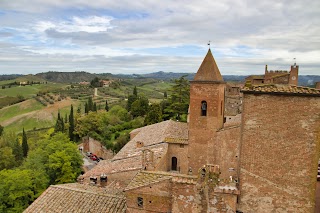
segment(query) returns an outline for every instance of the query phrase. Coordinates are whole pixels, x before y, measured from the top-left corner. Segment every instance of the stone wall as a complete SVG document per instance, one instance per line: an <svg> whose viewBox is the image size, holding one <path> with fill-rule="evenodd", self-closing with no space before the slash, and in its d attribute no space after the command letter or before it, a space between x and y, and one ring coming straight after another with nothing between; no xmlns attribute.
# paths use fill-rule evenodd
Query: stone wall
<svg viewBox="0 0 320 213"><path fill-rule="evenodd" d="M167 167L168 171L171 171L172 169L172 157L176 157L177 159L177 172L184 174L187 174L188 170L188 160L187 156L188 152L188 145L180 144L169 144L167 156Z"/></svg>
<svg viewBox="0 0 320 213"><path fill-rule="evenodd" d="M111 150L106 149L101 143L101 142L89 137L85 137L82 139L83 143L83 151L86 152L90 152L98 156L98 157L102 157L104 159L109 159L113 158L114 154Z"/></svg>
<svg viewBox="0 0 320 213"><path fill-rule="evenodd" d="M241 193L238 209L246 213L255 212L313 212L315 204L315 195L317 168L319 153L319 141L315 138L319 137L320 125L320 97L310 97L263 94L259 95L255 94L244 94L244 98L242 120L242 135L240 147L240 189Z"/></svg>

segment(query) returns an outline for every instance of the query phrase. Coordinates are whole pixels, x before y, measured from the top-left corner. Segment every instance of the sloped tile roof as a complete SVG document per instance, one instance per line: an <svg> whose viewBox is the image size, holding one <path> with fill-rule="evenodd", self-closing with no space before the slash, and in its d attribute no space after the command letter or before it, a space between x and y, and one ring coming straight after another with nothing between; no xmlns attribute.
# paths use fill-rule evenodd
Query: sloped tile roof
<svg viewBox="0 0 320 213"><path fill-rule="evenodd" d="M187 123L178 122L170 120L168 120L159 123L143 127L132 131L134 132L139 131L139 133L121 149L113 159L119 159L124 158L135 155L140 154L142 149L137 147L137 142L142 142L144 147L148 147L154 145L159 144L165 141L165 138L179 138L188 139L188 128Z"/></svg>
<svg viewBox="0 0 320 213"><path fill-rule="evenodd" d="M140 171L132 180L125 189L125 191L134 189L145 186L151 185L166 180L170 180L173 182L179 183L196 184L197 180L197 176L187 175L176 173L171 172L153 171Z"/></svg>
<svg viewBox="0 0 320 213"><path fill-rule="evenodd" d="M251 79L263 79L266 77L263 75L251 75L245 78L246 80Z"/></svg>
<svg viewBox="0 0 320 213"><path fill-rule="evenodd" d="M188 144L188 139L182 138L174 138L168 137L164 139L164 142L169 143L184 144Z"/></svg>
<svg viewBox="0 0 320 213"><path fill-rule="evenodd" d="M241 91L244 93L249 93L258 94L256 93L265 94L274 94L293 95L312 96L320 96L320 90L313 88L299 86L287 85L282 85L272 84L270 85L260 85L249 87L244 87Z"/></svg>
<svg viewBox="0 0 320 213"><path fill-rule="evenodd" d="M165 175L160 173L144 172L142 171L137 174L125 189L126 190L128 190L136 188L143 186L145 186L160 182L164 180L168 180L172 178L171 177L170 175Z"/></svg>
<svg viewBox="0 0 320 213"><path fill-rule="evenodd" d="M83 189L76 184L71 185L67 184L65 185L60 185L50 186L46 191L25 210L24 213L65 213L69 212L76 213L101 212L116 213L126 212L126 201L124 196L120 196L110 195L105 193L95 192L92 190L87 190Z"/></svg>
<svg viewBox="0 0 320 213"><path fill-rule="evenodd" d="M91 176L99 176L102 174L110 174L128 171L138 170L142 168L141 159L141 155L137 155L135 156L117 160L116 161L108 160L103 160L98 163L95 167L87 172L83 175L83 178L88 178Z"/></svg>

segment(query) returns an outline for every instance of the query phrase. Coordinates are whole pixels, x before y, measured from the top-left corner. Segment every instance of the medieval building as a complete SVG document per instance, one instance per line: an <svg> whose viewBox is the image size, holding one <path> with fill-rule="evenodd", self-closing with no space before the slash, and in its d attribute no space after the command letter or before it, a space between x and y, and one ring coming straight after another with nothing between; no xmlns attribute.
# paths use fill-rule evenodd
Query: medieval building
<svg viewBox="0 0 320 213"><path fill-rule="evenodd" d="M226 120L225 110L226 85L210 50L209 50L191 84L188 123L182 123L170 120L133 130L130 135L131 139L112 159L100 161L94 168L78 178L78 183L51 186L24 212L125 212L129 213L144 212L179 212L183 213L212 212L243 212L247 213L272 212L314 212L320 137L320 90L296 86L297 82L291 77L286 85L274 84L276 78L266 76L265 80L270 80L269 85L243 87L242 112Z"/></svg>
<svg viewBox="0 0 320 213"><path fill-rule="evenodd" d="M290 71L281 70L277 70L273 71L273 70L268 71L268 67L266 64L265 69L265 74L263 75L253 75L249 76L246 78L246 82L250 82L252 85L271 84L282 84L293 85L297 86L298 84L298 76L299 66L295 64L291 67Z"/></svg>

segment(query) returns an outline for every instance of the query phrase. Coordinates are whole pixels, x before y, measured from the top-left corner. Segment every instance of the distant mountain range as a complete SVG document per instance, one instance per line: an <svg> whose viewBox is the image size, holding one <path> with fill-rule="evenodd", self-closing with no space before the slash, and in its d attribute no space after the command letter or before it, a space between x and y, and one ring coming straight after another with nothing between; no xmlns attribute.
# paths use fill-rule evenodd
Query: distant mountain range
<svg viewBox="0 0 320 213"><path fill-rule="evenodd" d="M38 79L42 79L45 81L55 82L62 83L76 83L84 81L88 81L89 82L96 77L103 79L113 79L118 78L122 79L131 78L129 79L136 78L149 78L161 80L168 80L180 78L181 76L185 76L189 80L193 80L195 73L182 73L166 72L160 71L152 73L144 74L114 74L108 73L98 74L94 74L83 71L70 72L66 72L48 71L50 72L39 73L34 76ZM308 86L313 86L316 82L320 82L320 75L299 75L299 85ZM224 80L227 81L240 82L244 82L247 76L235 75L223 75ZM9 80L18 78L24 75L0 75L0 80Z"/></svg>

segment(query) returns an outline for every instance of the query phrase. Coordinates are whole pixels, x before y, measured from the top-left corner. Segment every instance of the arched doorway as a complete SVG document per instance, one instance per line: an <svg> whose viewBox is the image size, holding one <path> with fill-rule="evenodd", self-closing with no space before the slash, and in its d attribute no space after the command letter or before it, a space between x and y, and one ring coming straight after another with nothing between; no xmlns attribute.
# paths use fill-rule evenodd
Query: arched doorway
<svg viewBox="0 0 320 213"><path fill-rule="evenodd" d="M172 162L171 167L172 165L171 170L176 171L177 171L177 158L176 157L172 157Z"/></svg>

